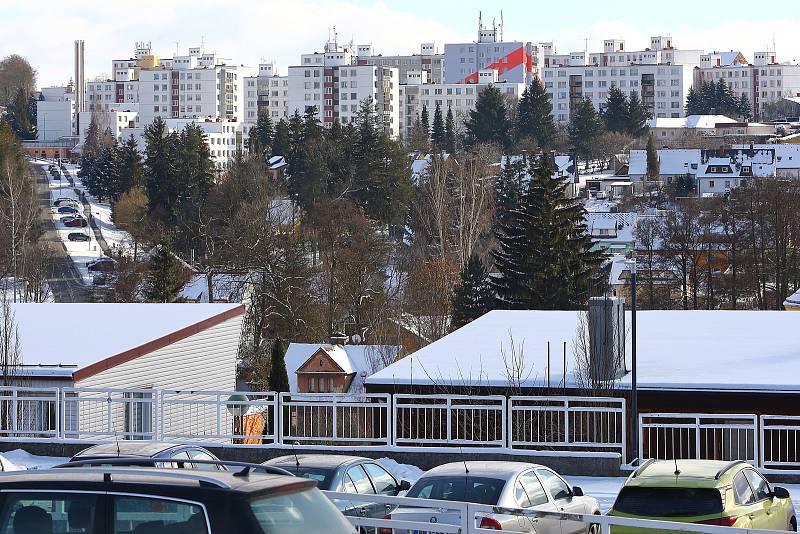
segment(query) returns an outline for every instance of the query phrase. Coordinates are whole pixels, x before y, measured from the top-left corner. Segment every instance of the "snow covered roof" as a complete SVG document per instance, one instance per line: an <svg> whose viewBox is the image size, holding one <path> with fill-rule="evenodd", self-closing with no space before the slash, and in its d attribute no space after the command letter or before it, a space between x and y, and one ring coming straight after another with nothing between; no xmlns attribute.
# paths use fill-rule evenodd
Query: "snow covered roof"
<svg viewBox="0 0 800 534"><path fill-rule="evenodd" d="M275 170L280 169L287 166L287 163L284 156L277 155L269 158L268 162L270 169Z"/></svg>
<svg viewBox="0 0 800 534"><path fill-rule="evenodd" d="M241 314L241 304L184 304L98 303L47 303L43 304L14 304L13 309L18 329L24 365L39 366L51 376L58 365L73 366L64 368L59 374L69 377L75 371L169 336L174 336L180 331L207 321Z"/></svg>
<svg viewBox="0 0 800 534"><path fill-rule="evenodd" d="M661 175L671 175L694 174L701 159L701 149L658 149L659 165ZM630 150L629 176L644 176L647 170L646 155L646 150Z"/></svg>
<svg viewBox="0 0 800 534"><path fill-rule="evenodd" d="M587 226L587 230L594 240L606 241L605 240L630 242L634 241L634 232L637 222L637 213L617 213L587 212L585 216L585 221ZM603 230L606 235L601 235L600 230Z"/></svg>
<svg viewBox="0 0 800 534"><path fill-rule="evenodd" d="M688 389L800 391L800 341L794 333L800 326L800 313L760 311L640 311L637 315L637 335L638 385L644 389ZM511 358L511 335L518 354L524 352L524 366L519 378L524 387L546 386L547 380L547 343L551 342L550 381L559 384L565 376L567 387L579 384L575 371L574 347L581 311L503 311L495 310L367 378L367 384L397 385L438 385L442 386L477 385L504 387L510 383L503 357ZM567 345L567 368L565 373L562 353L564 341ZM621 380L620 388L630 388L629 375ZM630 317L628 312L626 319L629 331Z"/></svg>
<svg viewBox="0 0 800 534"><path fill-rule="evenodd" d="M553 177L563 177L565 182L574 184L577 165L574 154L554 154L554 164L555 168ZM516 155L510 155L501 157L499 165L501 170L507 165L517 163L523 160L523 155L518 154ZM533 155L527 155L527 158L535 158L539 156L535 154Z"/></svg>
<svg viewBox="0 0 800 534"><path fill-rule="evenodd" d="M800 290L799 290L788 297L787 297L783 303L784 307L789 308L800 308Z"/></svg>
<svg viewBox="0 0 800 534"><path fill-rule="evenodd" d="M736 144L731 147L732 150L740 150L745 151L756 150L767 150L774 151L774 161L777 169L800 169L800 145L796 144Z"/></svg>
<svg viewBox="0 0 800 534"><path fill-rule="evenodd" d="M226 302L237 303L242 302L249 279L248 275L244 274L216 274L212 276L212 286L214 293L214 301L219 302ZM207 278L205 274L199 274L191 277L184 286L180 293L180 297L197 302L205 303L209 302L209 294Z"/></svg>
<svg viewBox="0 0 800 534"><path fill-rule="evenodd" d="M291 343L287 349L285 360L291 393L298 393L297 380L297 371L317 350L322 349L348 374L360 375L362 371L369 375L385 367L387 362L394 361L400 351L400 346L378 345L340 345L305 343ZM355 383L360 387L359 381L354 380L351 389Z"/></svg>
<svg viewBox="0 0 800 534"><path fill-rule="evenodd" d="M676 128L699 129L712 129L716 128L717 124L730 124L739 122L724 115L692 115L687 117L677 118L655 118L647 121L647 125L651 128Z"/></svg>

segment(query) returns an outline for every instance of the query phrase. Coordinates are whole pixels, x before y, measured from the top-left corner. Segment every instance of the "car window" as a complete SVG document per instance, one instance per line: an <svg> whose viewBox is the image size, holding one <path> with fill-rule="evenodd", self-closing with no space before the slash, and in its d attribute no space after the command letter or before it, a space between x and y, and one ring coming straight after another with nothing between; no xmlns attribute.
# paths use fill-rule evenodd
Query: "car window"
<svg viewBox="0 0 800 534"><path fill-rule="evenodd" d="M70 533L81 534L93 534L105 529L96 529L96 522L98 503L97 495L85 494L54 493L50 494L38 493L6 493L1 516L0 534L31 534L35 533L50 534Z"/></svg>
<svg viewBox="0 0 800 534"><path fill-rule="evenodd" d="M550 493L554 500L559 500L567 498L571 496L571 491L566 483L552 471L542 469L537 471L538 474L543 484Z"/></svg>
<svg viewBox="0 0 800 534"><path fill-rule="evenodd" d="M449 476L420 478L407 493L408 497L437 499L437 500L460 501L491 505L497 505L502 492L507 480L484 477L467 476Z"/></svg>
<svg viewBox="0 0 800 534"><path fill-rule="evenodd" d="M523 474L520 478L520 480L527 494L531 506L538 506L547 503L548 499L545 491L540 481L533 472Z"/></svg>
<svg viewBox="0 0 800 534"><path fill-rule="evenodd" d="M355 534L355 529L329 499L324 496L317 488L311 488L300 492L284 493L258 498L250 502L250 507L254 514L261 531L257 534L301 534L316 533L337 534Z"/></svg>
<svg viewBox="0 0 800 534"><path fill-rule="evenodd" d="M208 534L208 524L203 508L196 504L153 497L113 496L113 534Z"/></svg>
<svg viewBox="0 0 800 534"><path fill-rule="evenodd" d="M771 490L767 482L759 473L752 469L746 469L744 472L755 494L756 502L770 498L771 494Z"/></svg>
<svg viewBox="0 0 800 534"><path fill-rule="evenodd" d="M687 517L720 514L724 508L720 491L712 488L684 488L627 486L622 488L613 507L613 511L634 515L655 516L664 518L677 517Z"/></svg>
<svg viewBox="0 0 800 534"><path fill-rule="evenodd" d="M355 487L357 493L364 494L374 494L375 491L364 469L360 465L350 468L347 472Z"/></svg>
<svg viewBox="0 0 800 534"><path fill-rule="evenodd" d="M365 468L371 479L377 494L388 495L396 495L398 492L396 482L392 475L379 465L370 463L367 463L362 465Z"/></svg>
<svg viewBox="0 0 800 534"><path fill-rule="evenodd" d="M733 487L735 499L738 504L749 504L755 502L755 499L753 491L744 473L740 472L733 478Z"/></svg>
<svg viewBox="0 0 800 534"><path fill-rule="evenodd" d="M205 451L197 449L187 451L191 459L212 461L217 459ZM200 470L211 471L215 471L224 470L224 467L221 465L209 464L193 464L195 469Z"/></svg>
<svg viewBox="0 0 800 534"><path fill-rule="evenodd" d="M521 482L517 481L514 488L514 496L515 500L520 507L526 508L531 506L527 493L523 487Z"/></svg>
<svg viewBox="0 0 800 534"><path fill-rule="evenodd" d="M190 458L188 452L184 451L180 451L170 455L170 459L181 460L189 460ZM191 466L184 463L176 463L168 462L164 464L164 467L171 468L190 468Z"/></svg>
<svg viewBox="0 0 800 534"><path fill-rule="evenodd" d="M350 477L349 475L345 474L343 484L344 482L344 492L349 493L357 493L355 485L353 481Z"/></svg>

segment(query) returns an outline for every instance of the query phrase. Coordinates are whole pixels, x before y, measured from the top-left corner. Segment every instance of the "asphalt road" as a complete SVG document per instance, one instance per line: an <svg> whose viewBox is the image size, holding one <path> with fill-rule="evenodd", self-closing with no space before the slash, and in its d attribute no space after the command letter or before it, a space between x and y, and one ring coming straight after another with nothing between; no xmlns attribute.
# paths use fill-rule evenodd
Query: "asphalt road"
<svg viewBox="0 0 800 534"><path fill-rule="evenodd" d="M48 177L40 166L31 164L31 171L36 180L37 192L42 210L42 218L45 231L41 238L43 242L47 243L52 251L52 255L48 263L47 280L56 302L89 302L89 291L81 282L81 278L70 258L67 254L63 244L59 238L53 219L49 215L50 207L50 193L48 183Z"/></svg>

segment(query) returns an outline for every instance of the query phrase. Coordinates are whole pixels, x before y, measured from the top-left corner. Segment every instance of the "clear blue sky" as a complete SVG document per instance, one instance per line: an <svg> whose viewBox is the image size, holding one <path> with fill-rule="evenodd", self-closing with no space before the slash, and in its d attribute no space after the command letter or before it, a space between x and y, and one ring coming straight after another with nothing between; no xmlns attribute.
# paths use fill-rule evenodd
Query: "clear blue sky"
<svg viewBox="0 0 800 534"><path fill-rule="evenodd" d="M320 50L331 26L337 26L341 40L373 44L379 53L409 53L417 51L423 41L449 42L475 39L478 11L482 9L485 23L498 18L503 8L506 40L555 41L559 53L582 49L588 37L590 50L601 50L603 38L625 38L630 50L646 47L650 35L671 34L677 47L711 50L739 49L749 56L757 49L771 48L774 34L779 60L800 60L800 10L789 0L773 0L767 9L758 9L754 2L678 0L657 3L628 0L608 2L577 0L570 2L539 2L518 0L502 2L408 0L375 2L366 0L229 0L221 5L217 0L139 0L134 3L99 0L38 0L3 0L0 16L0 55L19 53L29 58L39 71L40 85L64 84L71 75L73 39L82 38L86 41L87 78L110 73L110 59L131 56L135 40L152 41L155 51L165 57L198 44L203 35L207 48L237 62L255 66L261 59L275 60L283 67L297 62L300 53Z"/></svg>

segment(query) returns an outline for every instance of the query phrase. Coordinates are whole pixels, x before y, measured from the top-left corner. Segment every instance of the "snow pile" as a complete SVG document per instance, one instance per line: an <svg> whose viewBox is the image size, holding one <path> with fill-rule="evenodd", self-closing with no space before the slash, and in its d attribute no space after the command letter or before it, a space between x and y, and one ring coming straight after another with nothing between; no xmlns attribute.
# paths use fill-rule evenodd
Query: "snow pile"
<svg viewBox="0 0 800 534"><path fill-rule="evenodd" d="M43 456L33 455L22 449L16 449L2 454L2 459L5 472L6 471L40 469L48 468L68 461L68 458L61 457ZM7 466L13 466L13 469Z"/></svg>
<svg viewBox="0 0 800 534"><path fill-rule="evenodd" d="M384 457L376 461L396 477L399 480L405 480L413 485L424 473L423 470L416 466L408 464L401 464L392 459Z"/></svg>

